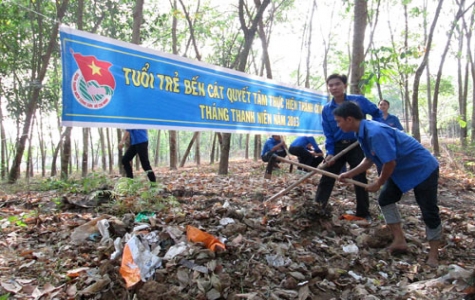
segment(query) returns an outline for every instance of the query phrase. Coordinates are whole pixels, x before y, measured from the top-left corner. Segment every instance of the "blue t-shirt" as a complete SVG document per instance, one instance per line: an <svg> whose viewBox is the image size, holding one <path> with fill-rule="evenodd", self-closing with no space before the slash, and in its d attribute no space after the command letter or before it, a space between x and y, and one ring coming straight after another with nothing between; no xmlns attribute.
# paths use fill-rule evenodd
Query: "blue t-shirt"
<svg viewBox="0 0 475 300"><path fill-rule="evenodd" d="M386 119L382 118L381 122L386 124L390 126L398 129L404 131L402 124L401 124L399 119L397 116L390 114L389 113Z"/></svg>
<svg viewBox="0 0 475 300"><path fill-rule="evenodd" d="M272 148L281 142L281 140L276 140L272 137L268 138L264 145L262 150L261 155L262 156L266 153L270 151L271 151ZM281 149L281 150L285 150L282 146Z"/></svg>
<svg viewBox="0 0 475 300"><path fill-rule="evenodd" d="M428 178L439 165L435 157L415 139L404 132L388 126L385 124L368 120L362 120L359 129L357 137L359 143L366 157L374 162L380 174L383 164L395 160L396 164L395 169L390 177L403 193L407 192Z"/></svg>
<svg viewBox="0 0 475 300"><path fill-rule="evenodd" d="M131 145L135 145L140 143L147 142L148 140L147 130L141 129L127 129L130 135L130 141Z"/></svg>
<svg viewBox="0 0 475 300"><path fill-rule="evenodd" d="M345 133L338 127L335 119L333 114L333 110L339 106L333 99L323 107L322 114L322 125L324 134L326 139L325 142L325 147L328 155L335 155L335 143L341 140L355 140L354 132L349 132ZM345 101L352 101L359 105L362 111L364 116L371 115L373 120L378 121L382 121L382 113L377 106L362 95L345 95Z"/></svg>
<svg viewBox="0 0 475 300"><path fill-rule="evenodd" d="M322 151L318 146L313 136L299 136L291 143L290 147L302 147L307 148L307 144L311 144L314 149L315 152L319 153L323 152Z"/></svg>

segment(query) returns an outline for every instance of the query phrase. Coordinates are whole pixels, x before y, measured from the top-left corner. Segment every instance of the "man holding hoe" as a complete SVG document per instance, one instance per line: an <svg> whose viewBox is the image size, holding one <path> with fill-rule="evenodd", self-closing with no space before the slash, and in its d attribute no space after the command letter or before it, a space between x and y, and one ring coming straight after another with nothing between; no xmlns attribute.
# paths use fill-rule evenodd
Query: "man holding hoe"
<svg viewBox="0 0 475 300"><path fill-rule="evenodd" d="M393 235L393 240L388 249L392 254L408 252L408 248L401 223L401 218L396 204L405 192L413 189L416 201L421 211L426 228L426 235L430 247L427 264L433 267L438 266L438 250L442 236L442 228L437 201L437 197L439 170L439 164L435 157L415 139L403 132L378 122L365 120L359 106L355 102L347 101L338 106L333 112L334 117L339 128L344 132L354 132L357 139L364 153L365 157L357 167L339 175L338 181L344 181L366 171L375 163L379 176L376 181L369 184L366 190L370 192L377 192L382 187L378 200L382 213Z"/></svg>

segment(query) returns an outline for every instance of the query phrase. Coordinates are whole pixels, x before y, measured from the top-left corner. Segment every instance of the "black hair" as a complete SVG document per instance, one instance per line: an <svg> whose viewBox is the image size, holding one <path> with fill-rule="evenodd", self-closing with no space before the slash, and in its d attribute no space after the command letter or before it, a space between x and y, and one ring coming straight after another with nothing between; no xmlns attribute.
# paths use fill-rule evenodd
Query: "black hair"
<svg viewBox="0 0 475 300"><path fill-rule="evenodd" d="M348 79L347 81L347 76L345 75L340 74L336 73L333 74L331 74L326 80L327 85L329 81L329 80L334 79L338 79L342 81L344 85L345 84L346 86Z"/></svg>
<svg viewBox="0 0 475 300"><path fill-rule="evenodd" d="M389 101L385 99L381 99L378 103L378 106L381 102L385 102L389 105L387 106L390 107L390 102Z"/></svg>
<svg viewBox="0 0 475 300"><path fill-rule="evenodd" d="M352 117L356 119L357 120L361 120L365 117L364 116L359 106L355 102L351 101L344 101L343 103L339 105L336 109L333 110L333 115L336 116L344 118Z"/></svg>

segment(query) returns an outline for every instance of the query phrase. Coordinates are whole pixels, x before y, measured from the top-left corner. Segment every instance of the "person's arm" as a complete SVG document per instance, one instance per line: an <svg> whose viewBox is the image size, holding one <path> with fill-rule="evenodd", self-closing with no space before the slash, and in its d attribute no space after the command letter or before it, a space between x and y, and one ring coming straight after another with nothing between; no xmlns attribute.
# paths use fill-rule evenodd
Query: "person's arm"
<svg viewBox="0 0 475 300"><path fill-rule="evenodd" d="M367 98L363 97L361 102L365 103L363 104L365 105L360 105L364 114L367 115L367 114L371 115L372 119L375 121L382 122L383 120L383 116L382 112L378 107L378 106L369 100Z"/></svg>
<svg viewBox="0 0 475 300"><path fill-rule="evenodd" d="M130 133L127 131L125 131L123 136L121 140L118 145L118 148L121 149L122 149L125 143L129 138L130 137Z"/></svg>
<svg viewBox="0 0 475 300"><path fill-rule="evenodd" d="M280 142L273 147L271 147L273 148L270 150L274 152L279 150L280 149L284 150L285 145L286 147L285 141L281 140L281 142Z"/></svg>
<svg viewBox="0 0 475 300"><path fill-rule="evenodd" d="M361 163L359 165L352 169L339 175L338 180L341 181L345 181L346 178L352 178L361 173L366 171L373 165L373 161L366 157L361 161Z"/></svg>
<svg viewBox="0 0 475 300"><path fill-rule="evenodd" d="M375 192L379 190L381 186L385 184L385 182L389 179L393 172L396 166L396 162L397 161L393 160L382 165L381 172L379 176L376 181L373 182L365 189L371 192Z"/></svg>
<svg viewBox="0 0 475 300"><path fill-rule="evenodd" d="M396 128L402 131L404 131L404 129L401 123L400 122L399 118L396 116L395 117L395 122Z"/></svg>
<svg viewBox="0 0 475 300"><path fill-rule="evenodd" d="M329 117L334 118L332 112L327 111L332 109L326 106L323 108L322 115L322 124L323 132L325 136L325 148L327 153L328 161L335 153L335 141L333 135L333 130L331 127L330 122L328 119ZM327 116L328 113L331 116Z"/></svg>

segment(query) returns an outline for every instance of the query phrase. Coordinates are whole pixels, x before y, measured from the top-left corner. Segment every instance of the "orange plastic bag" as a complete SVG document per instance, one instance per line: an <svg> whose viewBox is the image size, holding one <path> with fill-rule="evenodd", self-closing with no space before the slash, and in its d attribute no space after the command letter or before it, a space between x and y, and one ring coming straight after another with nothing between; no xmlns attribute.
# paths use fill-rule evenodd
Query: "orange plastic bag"
<svg viewBox="0 0 475 300"><path fill-rule="evenodd" d="M188 242L189 241L199 243L203 243L207 248L213 251L216 251L216 247L218 247L224 250L226 249L224 244L217 239L217 238L212 235L201 230L193 226L189 225L187 225L186 229Z"/></svg>
<svg viewBox="0 0 475 300"><path fill-rule="evenodd" d="M365 218L359 217L354 215L344 214L339 217L340 221L341 220L356 221L365 220Z"/></svg>

